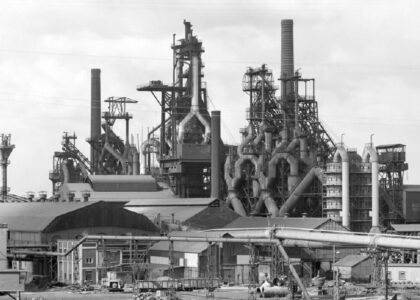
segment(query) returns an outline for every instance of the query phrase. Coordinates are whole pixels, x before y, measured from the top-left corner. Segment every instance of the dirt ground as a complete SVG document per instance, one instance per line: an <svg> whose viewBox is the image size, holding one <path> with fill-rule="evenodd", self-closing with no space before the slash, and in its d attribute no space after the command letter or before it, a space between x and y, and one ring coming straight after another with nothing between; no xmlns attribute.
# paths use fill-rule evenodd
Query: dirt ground
<svg viewBox="0 0 420 300"><path fill-rule="evenodd" d="M133 294L131 293L112 293L95 291L91 292L77 292L63 289L61 290L38 292L27 292L21 293L21 300L56 300L85 299L102 299L106 300L123 299L134 299ZM251 299L247 288L237 287L238 288L218 289L214 292L214 298L207 297L207 293L205 290L201 290L189 292L179 291L176 295L180 300L219 299ZM7 299L12 299L7 296L0 296L0 300ZM272 298L270 299L274 300L277 298Z"/></svg>

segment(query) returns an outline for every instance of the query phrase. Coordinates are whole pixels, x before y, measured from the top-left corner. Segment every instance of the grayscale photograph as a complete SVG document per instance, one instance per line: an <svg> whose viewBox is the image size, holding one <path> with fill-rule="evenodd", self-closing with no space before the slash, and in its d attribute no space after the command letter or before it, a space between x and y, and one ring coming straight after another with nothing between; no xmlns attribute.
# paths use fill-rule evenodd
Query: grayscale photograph
<svg viewBox="0 0 420 300"><path fill-rule="evenodd" d="M409 300L420 300L420 83L416 79L420 74L420 2L413 0L392 1L372 0L5 0L1 0L0 11L0 300L58 300L83 299L180 300L218 299Z"/></svg>

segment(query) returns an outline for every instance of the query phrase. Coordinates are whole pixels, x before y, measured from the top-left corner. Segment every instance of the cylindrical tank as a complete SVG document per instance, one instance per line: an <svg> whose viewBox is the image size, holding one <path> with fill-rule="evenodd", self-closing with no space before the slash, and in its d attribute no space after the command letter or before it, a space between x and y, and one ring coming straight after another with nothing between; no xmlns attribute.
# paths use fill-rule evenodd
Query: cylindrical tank
<svg viewBox="0 0 420 300"><path fill-rule="evenodd" d="M284 297L288 295L289 294L289 290L288 287L276 286L269 287L267 286L261 288L261 295L263 298L272 297Z"/></svg>

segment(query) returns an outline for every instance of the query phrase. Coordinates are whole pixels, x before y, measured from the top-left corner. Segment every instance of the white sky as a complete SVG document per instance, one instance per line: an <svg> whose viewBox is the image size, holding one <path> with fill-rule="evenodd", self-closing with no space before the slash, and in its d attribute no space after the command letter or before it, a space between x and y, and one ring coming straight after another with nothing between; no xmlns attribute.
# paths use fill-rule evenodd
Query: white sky
<svg viewBox="0 0 420 300"><path fill-rule="evenodd" d="M218 0L214 1L180 0L75 0L71 1L45 0L1 0L0 7L0 133L12 133L12 142L17 146L10 157L9 184L12 193L23 195L28 191L52 190L47 174L52 168L53 151L59 151L63 131L76 132L79 138L77 145L85 154L89 155L89 147L85 140L90 134L90 68L102 69L102 99L112 96L124 96L140 100L129 109L134 116L131 131L140 134L159 122L159 108L150 95L136 92L135 85L159 79L170 84L172 78L171 65L172 53L170 47L173 32L181 37L184 31L183 20L192 21L194 33L204 42L205 80L215 109L222 110L222 137L225 142L239 142L239 128L245 125L245 110L248 98L241 90L242 76L247 66L259 66L266 62L278 79L280 67L280 19L295 19L295 68L301 68L304 77L316 78L316 92L320 117L328 131L337 142L345 132L344 141L348 147L357 147L360 153L373 132L375 144L403 143L407 145L408 183L420 183L420 140L417 133L420 128L420 84L420 43L418 10L420 1L273 1Z"/></svg>

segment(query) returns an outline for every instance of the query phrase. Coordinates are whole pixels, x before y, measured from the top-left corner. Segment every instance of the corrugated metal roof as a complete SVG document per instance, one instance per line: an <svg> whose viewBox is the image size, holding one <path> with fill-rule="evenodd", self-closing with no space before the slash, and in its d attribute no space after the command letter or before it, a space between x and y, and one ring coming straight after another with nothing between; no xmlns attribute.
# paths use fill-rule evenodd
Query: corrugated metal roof
<svg viewBox="0 0 420 300"><path fill-rule="evenodd" d="M149 199L145 198L137 199L132 200L125 205L127 207L133 207L156 206L185 206L189 207L194 206L204 206L206 207L213 202L217 200L216 198L175 198L177 197L169 198L155 198Z"/></svg>
<svg viewBox="0 0 420 300"><path fill-rule="evenodd" d="M151 183L156 184L156 180L150 175L89 175L89 180L93 183L113 183L117 181L122 182L147 183Z"/></svg>
<svg viewBox="0 0 420 300"><path fill-rule="evenodd" d="M395 231L400 232L420 232L420 224L391 224Z"/></svg>
<svg viewBox="0 0 420 300"><path fill-rule="evenodd" d="M10 231L17 231L40 232L53 221L56 217L87 206L88 206L98 202L64 202L60 203L38 202L14 203L2 203L0 211L0 223L7 223Z"/></svg>
<svg viewBox="0 0 420 300"><path fill-rule="evenodd" d="M138 206L124 207L129 210L143 215L147 217L153 222L159 213L161 220L167 220L171 219L172 214L174 214L174 219L178 221L182 222L190 218L206 208L206 206L195 206L191 207L185 206L172 206L166 205L168 206Z"/></svg>
<svg viewBox="0 0 420 300"><path fill-rule="evenodd" d="M334 264L334 266L341 267L351 267L355 266L371 257L364 255L349 255L341 259Z"/></svg>
<svg viewBox="0 0 420 300"><path fill-rule="evenodd" d="M103 191L126 192L143 192L158 191L158 186L154 177L147 175L89 175L89 180L91 181L93 190L96 191Z"/></svg>
<svg viewBox="0 0 420 300"><path fill-rule="evenodd" d="M314 229L318 228L330 220L329 218L295 218L289 217L285 218L281 217L272 218L254 217L240 217L227 225L223 228L263 228L275 226L284 227L303 228L310 229Z"/></svg>
<svg viewBox="0 0 420 300"><path fill-rule="evenodd" d="M90 199L94 201L99 201L97 200L106 201L124 201L128 202L133 201L140 201L147 200L151 201L152 199L156 201L156 199L170 199L176 196L169 190L160 190L162 191L148 192L98 192L96 191L91 193Z"/></svg>
<svg viewBox="0 0 420 300"><path fill-rule="evenodd" d="M206 229L221 228L225 226L241 216L230 209L223 206L220 207L208 207L197 214L186 220L183 224L191 227L197 229Z"/></svg>

